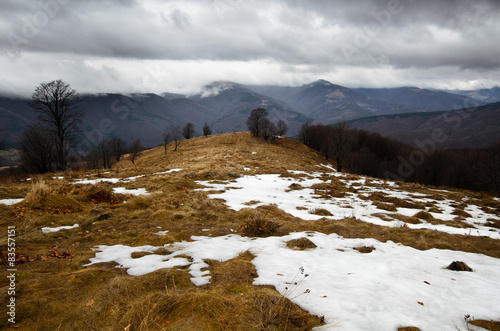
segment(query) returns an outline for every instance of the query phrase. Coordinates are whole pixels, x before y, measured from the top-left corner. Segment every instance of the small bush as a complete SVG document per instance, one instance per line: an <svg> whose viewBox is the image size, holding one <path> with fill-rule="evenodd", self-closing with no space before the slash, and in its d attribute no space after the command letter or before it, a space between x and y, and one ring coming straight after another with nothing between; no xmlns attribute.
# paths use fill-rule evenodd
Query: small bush
<svg viewBox="0 0 500 331"><path fill-rule="evenodd" d="M275 234L278 228L282 225L272 220L268 220L263 216L258 214L256 215L251 215L246 219L241 227L245 235L250 236L266 237Z"/></svg>

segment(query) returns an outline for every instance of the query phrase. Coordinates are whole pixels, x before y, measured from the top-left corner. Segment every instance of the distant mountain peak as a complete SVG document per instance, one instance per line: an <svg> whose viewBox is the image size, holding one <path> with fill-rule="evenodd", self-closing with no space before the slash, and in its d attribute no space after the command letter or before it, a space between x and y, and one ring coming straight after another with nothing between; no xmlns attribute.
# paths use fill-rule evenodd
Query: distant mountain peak
<svg viewBox="0 0 500 331"><path fill-rule="evenodd" d="M330 82L323 79L320 79L316 81L311 84L312 85L320 85L329 86L333 86L335 85Z"/></svg>
<svg viewBox="0 0 500 331"><path fill-rule="evenodd" d="M234 83L227 81L215 81L203 87L200 93L200 97L203 98L211 97L216 96L223 91L227 90L232 89L235 87L235 83Z"/></svg>

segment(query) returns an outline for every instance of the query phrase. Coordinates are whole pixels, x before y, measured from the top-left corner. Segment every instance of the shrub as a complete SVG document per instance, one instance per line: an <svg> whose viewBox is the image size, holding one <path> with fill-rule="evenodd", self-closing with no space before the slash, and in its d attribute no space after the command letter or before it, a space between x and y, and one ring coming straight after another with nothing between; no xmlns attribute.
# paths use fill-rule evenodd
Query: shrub
<svg viewBox="0 0 500 331"><path fill-rule="evenodd" d="M34 183L31 188L26 197L26 201L31 203L35 203L40 201L47 196L52 193L52 189L46 184L44 180L39 180Z"/></svg>
<svg viewBox="0 0 500 331"><path fill-rule="evenodd" d="M264 216L257 214L255 215L250 215L244 222L241 226L244 234L248 236L255 236L262 237L269 236L275 234L278 228L282 225L272 220L267 220Z"/></svg>

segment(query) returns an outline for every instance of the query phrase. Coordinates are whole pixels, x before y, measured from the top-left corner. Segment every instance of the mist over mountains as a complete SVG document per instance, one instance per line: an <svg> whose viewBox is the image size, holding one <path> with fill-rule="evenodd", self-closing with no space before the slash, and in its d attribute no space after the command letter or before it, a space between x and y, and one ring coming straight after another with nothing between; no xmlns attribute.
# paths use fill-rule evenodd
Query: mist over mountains
<svg viewBox="0 0 500 331"><path fill-rule="evenodd" d="M370 117L367 121L358 121L353 127L387 134L396 139L413 140L412 131L417 130L420 135L428 133L420 128L423 124L420 115L425 115L428 120L433 112L475 107L500 100L499 88L474 91L439 91L408 87L377 89L352 89L322 80L296 87L278 86L251 86L223 81L213 82L194 95L184 95L172 93L154 94L115 94L109 93L82 95L82 105L85 109L85 116L82 128L83 138L79 145L82 152L106 138L119 137L129 143L139 138L145 146L155 146L161 143L163 134L176 126L182 126L188 122L194 123L197 135L201 134L202 127L206 122L212 129L214 134L247 130L245 122L252 109L262 107L268 109L270 121L285 120L289 127L288 136L296 136L302 124L307 121L327 124ZM27 103L28 99L0 96L0 110L2 137L8 147L16 147L23 130L37 117ZM467 127L468 135L474 136L474 144L500 139L496 126L500 125L500 111L498 103L484 110L478 108L477 112L487 111L487 115L471 116L464 120L475 122L457 129L454 135L460 135L459 129ZM398 122L391 122L388 117L378 118L377 115L412 114L412 116L400 116ZM455 147L469 147L470 143L464 144L450 144ZM396 127L400 130L389 130ZM404 118L405 125L400 121Z"/></svg>

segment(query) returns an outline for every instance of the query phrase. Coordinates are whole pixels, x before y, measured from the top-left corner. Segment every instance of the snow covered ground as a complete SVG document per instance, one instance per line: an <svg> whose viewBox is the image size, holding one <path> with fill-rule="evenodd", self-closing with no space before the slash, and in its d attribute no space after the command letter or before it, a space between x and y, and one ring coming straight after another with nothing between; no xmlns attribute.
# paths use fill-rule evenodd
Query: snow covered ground
<svg viewBox="0 0 500 331"><path fill-rule="evenodd" d="M91 179L87 178L93 175L86 176L88 177L84 179L79 179L74 181L73 184L90 184L94 185L100 182L107 182L115 184L118 183L124 183L134 181L139 178L146 177L146 173L141 175L134 176L122 178L101 178ZM180 171L183 169L179 169L175 168L176 169L171 169L166 171L153 173L152 175L161 175Z"/></svg>
<svg viewBox="0 0 500 331"><path fill-rule="evenodd" d="M412 229L430 229L455 234L479 236L487 236L494 239L500 239L500 232L495 228L484 226L488 219L500 219L497 215L485 212L473 204L469 204L465 210L472 217L466 217L463 221L470 224L472 228L460 228L446 225L444 222L454 220L458 216L451 213L456 209L450 205L455 202L447 199L440 200L432 199L421 193L402 191L392 187L396 183L388 182L390 189L383 186L377 188L377 184L385 184L385 181L372 180L369 185L365 185L366 179L362 177L355 180L347 179L345 174L339 173L333 173L347 187L355 188L355 192L345 191L345 197L326 199L318 196L311 187L316 184L328 183L330 179L325 179L320 172L310 174L298 171L289 171L293 175L303 175L303 177L286 177L276 174L267 174L241 177L227 182L198 181L198 183L206 187L199 190L212 191L223 191L219 193L209 194L210 198L224 199L228 207L234 210L239 210L243 208L255 208L259 206L273 204L287 213L305 220L317 220L325 216L315 215L313 210L324 209L330 212L334 216L326 216L327 218L338 219L353 217L362 221L384 226L395 227L402 226L403 222L391 216L395 213L406 216L415 216L421 209L397 207L397 211L389 212L374 205L373 201L361 198L377 192L382 193L387 196L424 204L430 203L442 211L441 213L429 212L433 217L445 224L432 224L424 220L419 224L403 224ZM300 189L295 188L291 189L292 185L301 185ZM380 217L381 214L386 215L385 219Z"/></svg>
<svg viewBox="0 0 500 331"><path fill-rule="evenodd" d="M211 278L206 259L227 261L248 250L256 256L252 263L256 266L258 276L254 281L254 285L274 285L278 291L310 313L324 317L327 325L317 329L350 330L394 330L401 326L416 326L423 330L448 330L465 329L464 315L470 314L476 318L498 319L500 312L500 288L497 283L500 278L500 260L482 255L455 251L434 249L422 251L391 242L382 243L374 239L346 239L334 234L327 235L314 232L301 232L282 237L252 238L229 235L221 237L192 237L193 242L180 242L164 246L173 253L166 255L149 254L139 258L131 258L133 252L153 252L160 247L148 246L132 247L120 245L96 247L97 252L90 264L115 261L131 275L143 275L162 268L171 268L177 266L188 266L195 285L207 284ZM317 248L301 251L287 248L286 241L306 237L315 244ZM471 272L458 272L445 269L452 261L465 261L475 271ZM361 253L353 248L372 245L374 249L371 253ZM192 260L177 256L190 256Z"/></svg>
<svg viewBox="0 0 500 331"><path fill-rule="evenodd" d="M422 251L389 241L385 243L372 239L347 239L334 234L327 235L315 232L300 232L281 237L253 238L230 235L219 237L193 236L190 242L179 242L163 246L171 253L164 255L154 254L158 247L148 245L133 247L123 245L97 246L95 256L88 265L114 261L131 275L139 276L164 268L187 266L193 283L199 286L209 283L211 278L206 260L227 261L248 250L255 256L253 262L259 276L253 280L255 285L273 285L282 294L312 314L325 317L327 325L318 329L331 330L394 330L402 326L416 326L423 330L466 330L464 315L470 315L478 319L500 319L500 288L497 283L500 278L500 259L478 254L436 249ZM334 216L326 216L335 219L354 217L363 221L386 226L402 226L402 221L390 217L391 213L413 216L423 209L397 207L397 212L389 212L375 206L373 201L362 198L376 192L392 197L435 206L442 213L428 212L445 224L431 224L423 221L419 224L405 224L410 228L427 228L454 234L480 235L500 239L498 230L485 225L488 219L499 220L498 216L490 213L463 199L468 205L464 210L472 216L462 220L472 225L473 229L456 228L445 223L456 218L452 204L458 202L442 198L437 200L428 194L402 191L396 183L371 179L350 177L340 173L310 173L290 171L291 176L272 174L245 176L227 181L197 181L205 187L198 190L212 191L209 197L225 200L228 207L236 210L274 204L286 212L309 222L325 217L313 214L316 209L326 209ZM332 180L333 175L349 189L342 198L322 198L311 187L316 184L325 184ZM306 236L317 248L300 251L288 248L285 242ZM452 261L465 261L474 272L458 272L445 269ZM375 249L369 253L361 253L353 248L371 246ZM132 258L134 252L150 253L140 258ZM168 234L166 230L155 233L159 235ZM445 191L433 190L438 194Z"/></svg>

